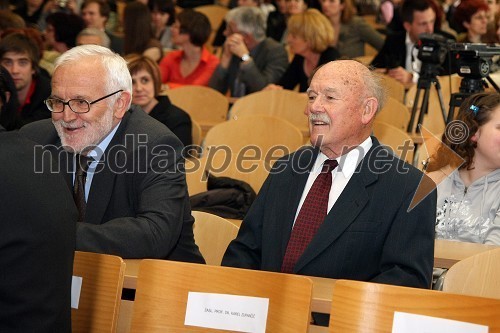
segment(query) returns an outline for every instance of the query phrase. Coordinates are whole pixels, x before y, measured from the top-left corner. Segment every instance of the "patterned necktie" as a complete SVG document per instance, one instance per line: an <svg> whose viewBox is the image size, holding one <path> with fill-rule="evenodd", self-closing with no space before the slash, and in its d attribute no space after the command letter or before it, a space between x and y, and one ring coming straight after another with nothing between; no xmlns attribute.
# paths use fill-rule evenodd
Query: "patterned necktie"
<svg viewBox="0 0 500 333"><path fill-rule="evenodd" d="M92 158L80 155L76 155L76 165L75 178L73 190L73 197L79 213L78 222L84 222L85 220L86 201L85 198L85 186L88 168L92 161Z"/></svg>
<svg viewBox="0 0 500 333"><path fill-rule="evenodd" d="M338 166L337 160L326 160L323 165L321 172L317 177L307 195L295 222L286 250L281 269L283 273L292 273L295 265L298 259L302 254L323 222L327 214L329 193L332 185L332 176L331 172Z"/></svg>

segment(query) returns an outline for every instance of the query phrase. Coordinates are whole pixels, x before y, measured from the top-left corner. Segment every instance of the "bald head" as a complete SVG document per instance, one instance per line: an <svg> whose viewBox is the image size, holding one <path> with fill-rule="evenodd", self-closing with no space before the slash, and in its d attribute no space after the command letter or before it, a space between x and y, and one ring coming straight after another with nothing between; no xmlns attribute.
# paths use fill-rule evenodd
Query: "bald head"
<svg viewBox="0 0 500 333"><path fill-rule="evenodd" d="M383 100L383 89L379 83L379 78L361 63L351 60L341 60L327 63L317 70L313 76L308 91L309 100L307 111L310 121L311 144L319 147L329 158L337 158L362 143L371 133L371 126L379 106L379 100Z"/></svg>

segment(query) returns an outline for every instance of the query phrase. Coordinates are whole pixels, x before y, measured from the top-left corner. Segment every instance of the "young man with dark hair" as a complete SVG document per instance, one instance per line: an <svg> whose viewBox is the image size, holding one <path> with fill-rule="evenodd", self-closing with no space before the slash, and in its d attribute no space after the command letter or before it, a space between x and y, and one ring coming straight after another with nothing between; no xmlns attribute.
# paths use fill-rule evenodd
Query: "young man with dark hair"
<svg viewBox="0 0 500 333"><path fill-rule="evenodd" d="M51 114L43 102L50 94L50 80L44 76L39 74L39 67L40 53L36 42L26 35L22 33L14 33L7 36L0 41L0 64L4 66L12 77L16 86L20 107L18 111L15 128L19 128L28 123L46 118L50 118Z"/></svg>

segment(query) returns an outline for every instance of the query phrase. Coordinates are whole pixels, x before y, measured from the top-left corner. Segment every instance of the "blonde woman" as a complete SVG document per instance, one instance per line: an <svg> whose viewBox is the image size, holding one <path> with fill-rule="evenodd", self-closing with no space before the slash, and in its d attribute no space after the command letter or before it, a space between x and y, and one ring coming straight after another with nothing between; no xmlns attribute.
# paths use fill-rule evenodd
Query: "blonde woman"
<svg viewBox="0 0 500 333"><path fill-rule="evenodd" d="M333 42L334 31L329 21L317 9L309 9L302 13L292 15L288 22L288 32L287 41L291 52L295 54L293 59L286 71L276 85L268 85L265 89L278 89L283 88L291 90L299 85L299 92L306 92L308 85L308 81L314 70L321 65L339 58L339 52L334 48L330 46Z"/></svg>

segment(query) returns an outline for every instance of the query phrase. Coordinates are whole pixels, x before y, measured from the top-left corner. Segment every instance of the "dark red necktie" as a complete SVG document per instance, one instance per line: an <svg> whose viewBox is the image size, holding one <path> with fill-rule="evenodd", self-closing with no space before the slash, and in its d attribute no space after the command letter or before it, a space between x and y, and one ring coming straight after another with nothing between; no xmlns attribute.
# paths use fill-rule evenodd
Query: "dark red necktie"
<svg viewBox="0 0 500 333"><path fill-rule="evenodd" d="M73 190L73 197L79 213L78 222L84 222L85 220L86 201L85 198L85 186L87 175L87 171L92 161L92 158L80 155L76 155L76 165L75 178Z"/></svg>
<svg viewBox="0 0 500 333"><path fill-rule="evenodd" d="M323 165L321 172L317 177L307 195L295 222L286 250L281 269L283 273L292 273L295 265L298 259L302 254L327 216L329 194L332 183L332 176L331 172L338 166L337 160L326 160Z"/></svg>

